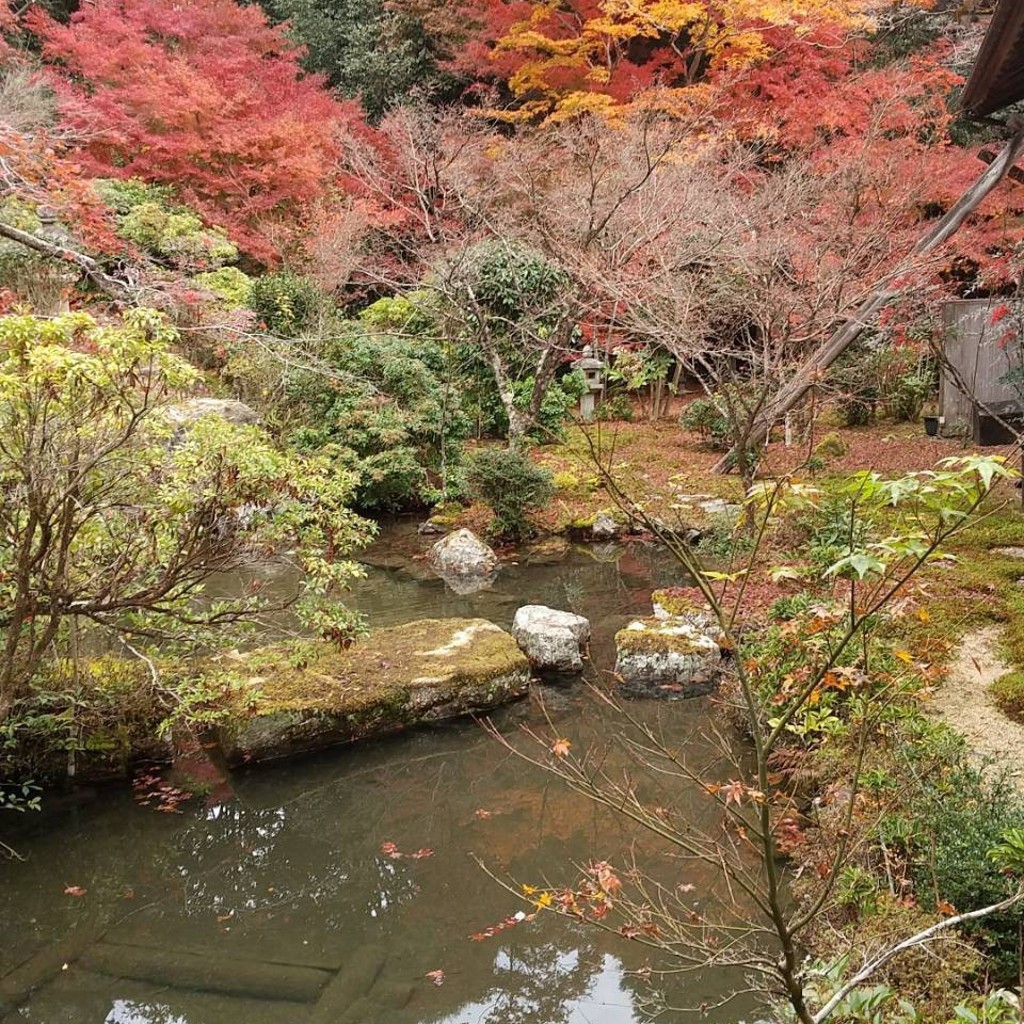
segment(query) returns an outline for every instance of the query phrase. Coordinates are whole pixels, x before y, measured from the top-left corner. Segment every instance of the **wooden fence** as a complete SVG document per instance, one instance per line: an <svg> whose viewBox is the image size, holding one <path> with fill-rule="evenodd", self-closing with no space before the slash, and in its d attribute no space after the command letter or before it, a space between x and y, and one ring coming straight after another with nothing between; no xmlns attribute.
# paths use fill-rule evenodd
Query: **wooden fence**
<svg viewBox="0 0 1024 1024"><path fill-rule="evenodd" d="M978 414L989 410L1002 414L1021 401L1018 390L1002 380L1018 358L1018 344L1000 345L1006 330L1006 324L992 324L992 313L1003 300L995 299L949 301L943 304L941 311L943 327L943 351L949 366L942 366L940 378L939 411L941 419L941 433L945 436L978 435Z"/></svg>

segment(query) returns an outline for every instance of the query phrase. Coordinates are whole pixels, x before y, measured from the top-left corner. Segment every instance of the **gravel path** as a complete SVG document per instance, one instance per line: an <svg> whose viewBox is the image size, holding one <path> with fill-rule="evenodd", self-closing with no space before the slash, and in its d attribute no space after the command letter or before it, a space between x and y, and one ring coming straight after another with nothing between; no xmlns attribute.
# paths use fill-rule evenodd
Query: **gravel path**
<svg viewBox="0 0 1024 1024"><path fill-rule="evenodd" d="M946 681L939 689L931 706L947 723L961 733L979 758L991 758L998 767L1004 767L1019 789L1024 790L1024 725L1011 721L993 704L988 692L989 685L1010 668L998 652L998 627L988 627L965 636L956 652Z"/></svg>

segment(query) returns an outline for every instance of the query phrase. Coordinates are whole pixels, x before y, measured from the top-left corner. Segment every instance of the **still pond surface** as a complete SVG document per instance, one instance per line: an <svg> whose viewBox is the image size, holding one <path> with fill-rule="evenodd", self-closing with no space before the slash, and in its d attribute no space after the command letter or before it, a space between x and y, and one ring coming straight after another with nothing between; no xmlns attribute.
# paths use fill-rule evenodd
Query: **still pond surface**
<svg viewBox="0 0 1024 1024"><path fill-rule="evenodd" d="M712 899L722 880L673 863L614 819L505 751L470 721L236 774L209 794L169 811L143 804L126 788L28 820L13 840L24 860L0 862L0 975L22 964L58 962L56 977L1 1020L40 1024L408 1024L630 1024L648 1020L651 999L678 1007L717 1003L743 980L725 971L645 981L646 951L623 940L548 914L478 937L525 907L479 868L475 854L497 875L519 883L572 882L580 865L599 858L621 864L631 846L681 883L696 884L695 906ZM369 576L355 586L351 602L381 627L424 617L479 615L508 628L518 605L535 602L578 611L594 624L590 677L606 674L614 662L613 634L632 616L650 613L651 590L681 582L680 570L665 552L652 545L578 547L559 557L548 552L504 569L491 590L459 597L408 555L427 546L406 525L389 528L369 555ZM580 683L541 688L530 698L493 716L502 731L514 737L522 723L542 724L546 712L574 745L607 744L616 726ZM634 703L634 708L693 756L715 758L698 732L714 707L700 700ZM350 1015L302 1001L267 998L296 981L314 970L351 979L345 995ZM738 1021L750 1010L741 998L704 1016L667 1012L660 1020ZM669 798L677 814L696 820L709 813L708 800L675 787ZM148 958L157 965L155 980L119 980L94 968L131 962L133 975L145 975ZM187 979L207 969L235 994L202 991ZM432 851L429 856L395 858L381 850L392 842L400 852Z"/></svg>

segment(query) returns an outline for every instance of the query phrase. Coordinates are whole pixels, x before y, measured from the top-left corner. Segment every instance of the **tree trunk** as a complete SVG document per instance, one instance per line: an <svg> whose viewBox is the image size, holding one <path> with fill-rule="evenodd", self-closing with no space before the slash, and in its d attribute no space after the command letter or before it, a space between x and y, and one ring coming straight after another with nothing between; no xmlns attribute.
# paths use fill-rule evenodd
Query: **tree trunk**
<svg viewBox="0 0 1024 1024"><path fill-rule="evenodd" d="M773 423L797 404L816 381L874 320L877 314L899 293L883 284L875 288L839 329L809 358L800 366L791 382L780 390L754 425L747 439L748 444L755 446L765 441ZM999 155L960 199L914 246L911 256L924 256L951 238L988 195L1008 173L1024 150L1024 129L1018 129ZM731 451L714 466L715 472L727 472L732 464Z"/></svg>
<svg viewBox="0 0 1024 1024"><path fill-rule="evenodd" d="M129 286L124 282L107 274L96 260L89 256L70 249L61 247L30 233L0 222L0 237L4 237L43 255L56 259L79 268L91 282L111 298L117 301L129 301L132 297Z"/></svg>

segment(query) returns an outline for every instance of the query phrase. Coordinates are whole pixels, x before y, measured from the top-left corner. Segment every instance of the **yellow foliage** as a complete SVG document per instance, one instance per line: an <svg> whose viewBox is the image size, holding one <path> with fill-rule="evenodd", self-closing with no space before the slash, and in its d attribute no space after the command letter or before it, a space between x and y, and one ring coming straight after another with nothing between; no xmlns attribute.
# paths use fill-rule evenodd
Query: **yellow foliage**
<svg viewBox="0 0 1024 1024"><path fill-rule="evenodd" d="M523 103L516 111L487 112L513 122L545 118L561 121L583 113L597 113L616 120L638 104L647 109L693 109L693 100L684 95L700 88L700 79L709 68L741 69L765 60L772 55L763 33L765 27L791 27L799 35L825 23L854 32L872 28L873 16L886 0L602 0L597 15L581 22L576 32L568 34L564 7L553 0L534 2L529 18L515 24L495 46L495 53L519 52L528 58L509 80L510 88ZM661 95L654 101L642 94L627 101L602 92L607 87L611 94L615 70L625 60L629 45L638 40L649 40L674 52L682 81L656 91ZM935 0L914 0L921 7L930 7Z"/></svg>

